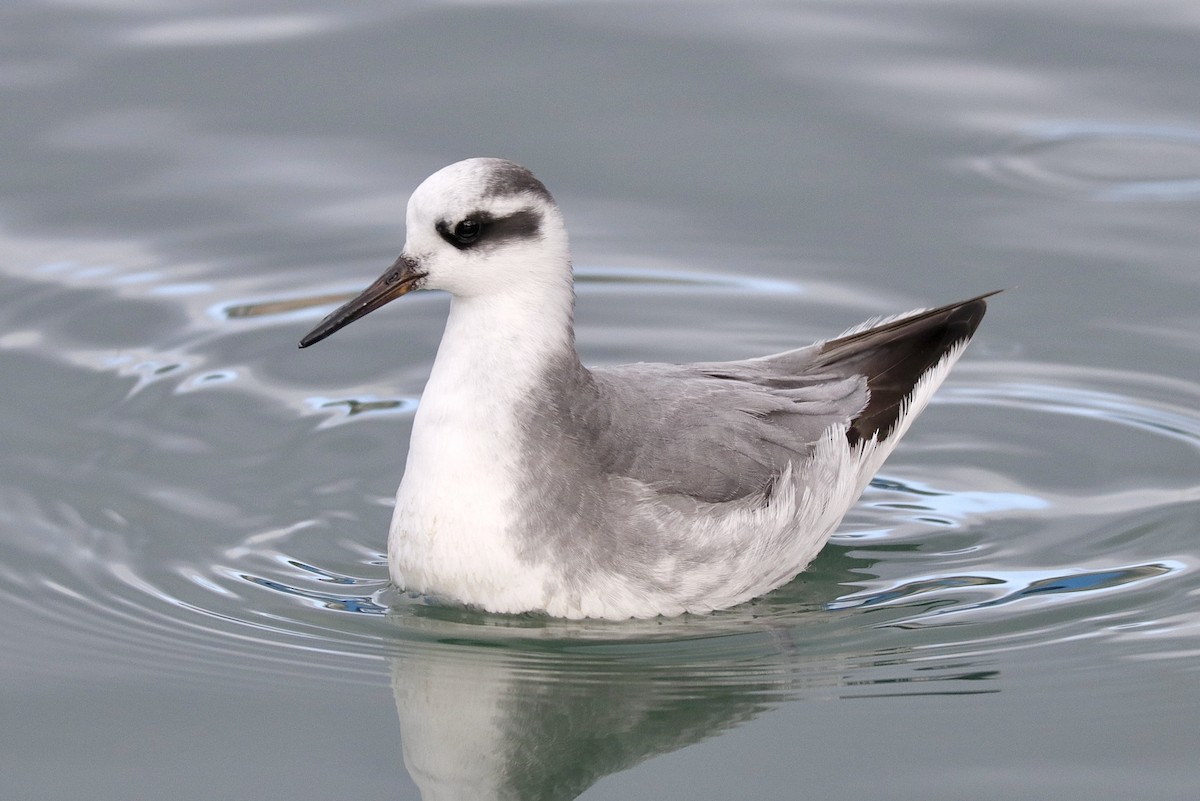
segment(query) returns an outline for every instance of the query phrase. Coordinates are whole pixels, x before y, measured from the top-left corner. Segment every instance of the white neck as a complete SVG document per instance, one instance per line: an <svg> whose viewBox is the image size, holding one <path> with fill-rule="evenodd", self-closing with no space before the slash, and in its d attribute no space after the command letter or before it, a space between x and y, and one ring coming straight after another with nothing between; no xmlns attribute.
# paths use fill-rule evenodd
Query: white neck
<svg viewBox="0 0 1200 801"><path fill-rule="evenodd" d="M546 285L535 287L541 291L453 298L444 333L421 403L422 410L432 407L442 413L452 411L456 414L478 416L484 407L495 406L497 399L512 403L521 400L550 360L557 356L574 355L574 341L572 325L573 294L569 284L564 287ZM418 419L435 416L433 412L418 413Z"/></svg>

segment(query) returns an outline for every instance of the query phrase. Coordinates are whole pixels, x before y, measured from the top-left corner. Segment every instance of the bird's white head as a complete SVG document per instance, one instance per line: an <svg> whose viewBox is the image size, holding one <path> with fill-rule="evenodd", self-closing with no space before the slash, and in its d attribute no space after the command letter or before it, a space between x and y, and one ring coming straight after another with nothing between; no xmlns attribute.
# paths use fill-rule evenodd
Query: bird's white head
<svg viewBox="0 0 1200 801"><path fill-rule="evenodd" d="M333 312L301 341L301 348L311 345L384 304L415 289L443 289L457 298L510 297L533 306L554 297L570 304L572 281L567 232L559 209L547 189L529 170L510 161L494 158L474 158L448 165L423 181L410 198L406 214L407 238L402 254L390 269L357 297Z"/></svg>
<svg viewBox="0 0 1200 801"><path fill-rule="evenodd" d="M445 290L456 296L494 295L508 291L521 291L530 285L548 281L558 284L571 280L565 228L558 207L542 183L527 169L512 162L493 158L475 158L451 164L430 176L414 192L407 207L407 240L403 254L416 261L424 275L423 287Z"/></svg>

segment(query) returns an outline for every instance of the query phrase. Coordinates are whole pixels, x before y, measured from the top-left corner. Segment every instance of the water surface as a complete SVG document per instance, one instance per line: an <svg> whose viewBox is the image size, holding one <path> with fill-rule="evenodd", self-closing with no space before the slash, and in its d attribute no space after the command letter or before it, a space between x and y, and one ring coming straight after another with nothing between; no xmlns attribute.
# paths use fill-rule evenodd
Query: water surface
<svg viewBox="0 0 1200 801"><path fill-rule="evenodd" d="M0 46L0 342L0 573L4 797L126 799L132 792L176 797L424 798L1193 798L1200 705L1200 317L1200 227L1200 16L1182 0L1128 6L1114 3L397 3L43 2L9 4ZM552 189L568 217L579 276L578 339L587 363L736 358L795 346L877 315L1003 288L966 357L810 571L764 599L713 616L612 624L495 616L430 606L388 586L383 548L412 420L448 303L435 293L410 297L307 352L295 343L333 305L373 280L401 248L406 195L433 169L470 155L503 155L529 165Z"/></svg>

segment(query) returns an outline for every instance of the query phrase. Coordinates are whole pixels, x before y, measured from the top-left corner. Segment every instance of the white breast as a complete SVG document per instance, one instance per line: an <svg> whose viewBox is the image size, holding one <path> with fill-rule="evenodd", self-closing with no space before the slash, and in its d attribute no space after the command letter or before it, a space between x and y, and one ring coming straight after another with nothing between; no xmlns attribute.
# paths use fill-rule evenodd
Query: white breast
<svg viewBox="0 0 1200 801"><path fill-rule="evenodd" d="M497 332L520 332L528 328L512 317L526 317L529 310L493 297L454 300L441 346L415 418L405 473L399 489L389 537L389 567L393 581L405 589L487 607L495 611L522 611L544 605L542 569L519 556L509 534L516 516L516 459L522 445L517 415L550 350L561 345L546 338L555 327L542 324L536 337L504 336Z"/></svg>

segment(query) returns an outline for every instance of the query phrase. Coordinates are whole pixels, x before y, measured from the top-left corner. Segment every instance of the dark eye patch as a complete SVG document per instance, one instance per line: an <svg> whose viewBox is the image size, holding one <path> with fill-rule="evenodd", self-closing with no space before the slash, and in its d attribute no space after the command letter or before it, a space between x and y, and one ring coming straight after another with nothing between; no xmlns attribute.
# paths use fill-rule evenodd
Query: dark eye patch
<svg viewBox="0 0 1200 801"><path fill-rule="evenodd" d="M459 250L476 249L492 249L509 241L534 238L539 235L542 219L540 213L530 207L503 217L495 217L485 212L478 212L467 215L455 224L440 220L435 227L441 237L447 242Z"/></svg>

